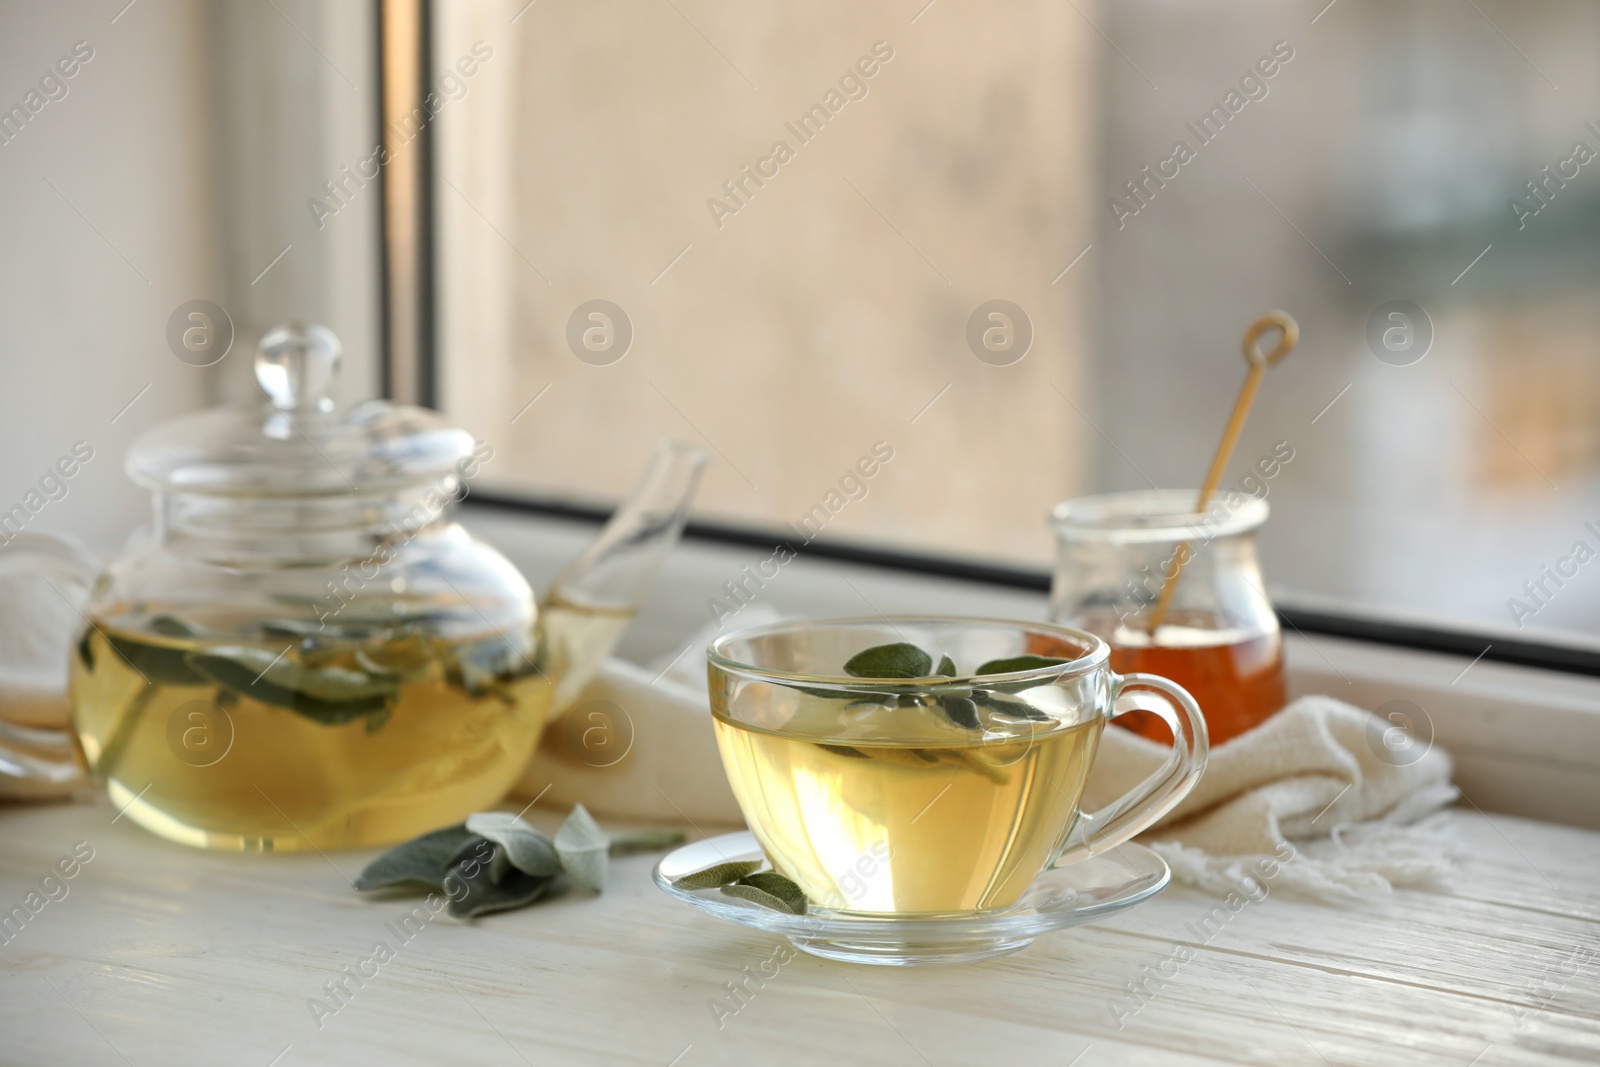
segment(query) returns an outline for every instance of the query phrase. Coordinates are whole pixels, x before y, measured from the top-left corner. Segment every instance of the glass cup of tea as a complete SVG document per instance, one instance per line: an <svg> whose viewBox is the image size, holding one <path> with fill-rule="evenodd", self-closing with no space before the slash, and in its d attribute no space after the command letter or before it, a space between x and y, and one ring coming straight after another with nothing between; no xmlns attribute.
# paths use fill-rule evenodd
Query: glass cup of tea
<svg viewBox="0 0 1600 1067"><path fill-rule="evenodd" d="M1254 536L1269 515L1266 500L1234 492L1219 492L1204 512L1195 512L1196 490L1155 490L1107 494L1063 502L1051 513L1058 547L1049 613L1054 621L1088 630L1110 643L1112 670L1152 672L1170 678L1193 694L1204 714L1212 744L1222 743L1262 723L1287 702L1281 634L1275 613L1266 596ZM1166 741L1167 730L1155 716L1133 714L1118 720L1120 724L1156 741Z"/></svg>
<svg viewBox="0 0 1600 1067"><path fill-rule="evenodd" d="M708 650L711 701L720 755L746 822L775 870L798 884L814 907L855 915L891 916L974 915L1011 907L1045 869L1104 853L1149 827L1187 795L1205 767L1206 729L1194 700L1177 684L1151 674L1113 674L1106 643L1091 633L1044 624L943 616L784 622L723 635ZM1096 812L1081 812L1081 797L1105 724L1130 711L1134 693L1166 723L1175 741L1164 767L1121 798Z"/></svg>

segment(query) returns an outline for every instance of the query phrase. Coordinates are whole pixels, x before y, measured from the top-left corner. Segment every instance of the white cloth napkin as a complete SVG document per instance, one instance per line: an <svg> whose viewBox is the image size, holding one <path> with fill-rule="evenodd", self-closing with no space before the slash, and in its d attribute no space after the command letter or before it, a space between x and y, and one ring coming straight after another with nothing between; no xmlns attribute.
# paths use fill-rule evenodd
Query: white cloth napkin
<svg viewBox="0 0 1600 1067"><path fill-rule="evenodd" d="M1178 881L1222 896L1258 884L1330 901L1385 894L1394 886L1436 882L1452 868L1453 842L1421 820L1455 800L1449 757L1440 749L1396 751L1384 742L1389 724L1360 708L1323 695L1297 699L1262 726L1211 750L1206 772L1191 794L1143 839L1167 859ZM674 661L643 668L613 659L565 718L553 725L518 790L564 806L580 801L597 814L638 821L682 820L698 826L742 825L743 820L723 773L713 736L706 687L702 634ZM1160 766L1169 750L1120 728L1107 727L1086 793L1084 806L1092 810L1127 791Z"/></svg>
<svg viewBox="0 0 1600 1067"><path fill-rule="evenodd" d="M696 827L743 825L743 819L727 781L715 743L706 687L694 688L679 678L613 658L585 689L576 704L549 727L517 790L521 795L565 808L581 801L592 813L620 821L688 823Z"/></svg>
<svg viewBox="0 0 1600 1067"><path fill-rule="evenodd" d="M1453 842L1431 826L1417 823L1457 799L1449 756L1437 747L1395 746L1390 724L1365 710L1327 696L1309 695L1292 702L1262 725L1211 750L1206 772L1188 797L1141 839L1164 855L1178 880L1221 895L1250 885L1245 879L1330 901L1383 894L1396 885L1424 884L1444 877L1452 867ZM1122 729L1106 728L1086 792L1085 806L1092 809L1127 791L1161 765L1168 749Z"/></svg>

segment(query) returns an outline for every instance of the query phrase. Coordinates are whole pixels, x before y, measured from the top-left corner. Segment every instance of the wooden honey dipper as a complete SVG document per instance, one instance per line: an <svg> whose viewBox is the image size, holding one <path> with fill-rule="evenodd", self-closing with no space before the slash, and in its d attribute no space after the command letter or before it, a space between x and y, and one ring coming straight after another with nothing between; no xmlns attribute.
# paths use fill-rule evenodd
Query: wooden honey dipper
<svg viewBox="0 0 1600 1067"><path fill-rule="evenodd" d="M1195 514L1203 513L1221 480L1238 440L1267 368L1281 362L1298 343L1299 325L1288 313L1275 310L1257 319L1244 333L1241 344L1243 353L1250 368L1207 474L1194 509ZM1194 555L1188 542L1181 542L1175 553L1173 574L1165 583L1155 609L1151 614L1148 631L1152 637L1165 619L1184 567ZM1263 354L1258 346L1262 334L1271 329L1280 330L1278 342L1270 352Z"/></svg>

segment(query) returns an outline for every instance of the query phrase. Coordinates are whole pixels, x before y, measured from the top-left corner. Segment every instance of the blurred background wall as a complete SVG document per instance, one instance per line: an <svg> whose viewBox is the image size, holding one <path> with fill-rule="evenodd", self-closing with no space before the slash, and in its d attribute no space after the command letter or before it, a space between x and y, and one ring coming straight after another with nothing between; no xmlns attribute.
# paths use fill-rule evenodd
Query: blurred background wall
<svg viewBox="0 0 1600 1067"><path fill-rule="evenodd" d="M914 549L1040 560L1049 545L1043 518L1052 502L1088 488L1091 429L1067 403L1093 408L1085 386L1092 270L1062 273L1092 239L1098 37L1071 5L1025 2L984 9L914 5L806 4L538 5L510 1L441 7L436 62L442 70L481 41L494 50L463 96L439 116L444 407L502 450L484 479L499 489L602 502L618 498L638 475L652 442L666 434L700 441L717 453L698 502L702 514L778 528L808 512L881 439L895 452L864 498L837 511L825 536L883 541ZM598 297L623 308L633 330L631 349L613 363L575 358L566 331L575 309ZM968 317L993 298L1022 308L1032 346L982 362L965 339ZM814 104L830 111L801 126Z"/></svg>

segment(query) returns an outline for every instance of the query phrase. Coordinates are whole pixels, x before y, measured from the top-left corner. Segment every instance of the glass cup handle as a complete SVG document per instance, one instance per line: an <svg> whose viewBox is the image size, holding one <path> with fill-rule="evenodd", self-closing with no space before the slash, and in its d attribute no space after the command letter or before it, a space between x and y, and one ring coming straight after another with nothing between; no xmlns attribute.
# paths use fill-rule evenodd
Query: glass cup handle
<svg viewBox="0 0 1600 1067"><path fill-rule="evenodd" d="M68 725L46 727L31 723L19 723L0 716L0 780L0 796L43 796L59 794L82 779ZM99 561L72 542L46 534L18 533L0 545L0 577L26 573L40 575L68 600L74 609L80 611L101 568ZM20 685L21 679L8 680L0 673L0 683L33 690L34 686ZM58 663L38 664L39 673L57 668ZM14 601L0 604L0 611L17 609ZM62 649L62 665L70 650Z"/></svg>
<svg viewBox="0 0 1600 1067"><path fill-rule="evenodd" d="M1174 746L1164 765L1126 794L1095 812L1081 812L1053 866L1068 864L1109 851L1147 829L1177 805L1191 790L1204 771L1208 752L1208 735L1205 721L1195 700L1186 690L1164 677L1139 672L1113 678L1112 711L1107 721L1136 710L1147 710L1163 719L1174 736ZM1135 689L1154 690L1166 699L1160 706L1116 710L1116 703L1125 692Z"/></svg>

